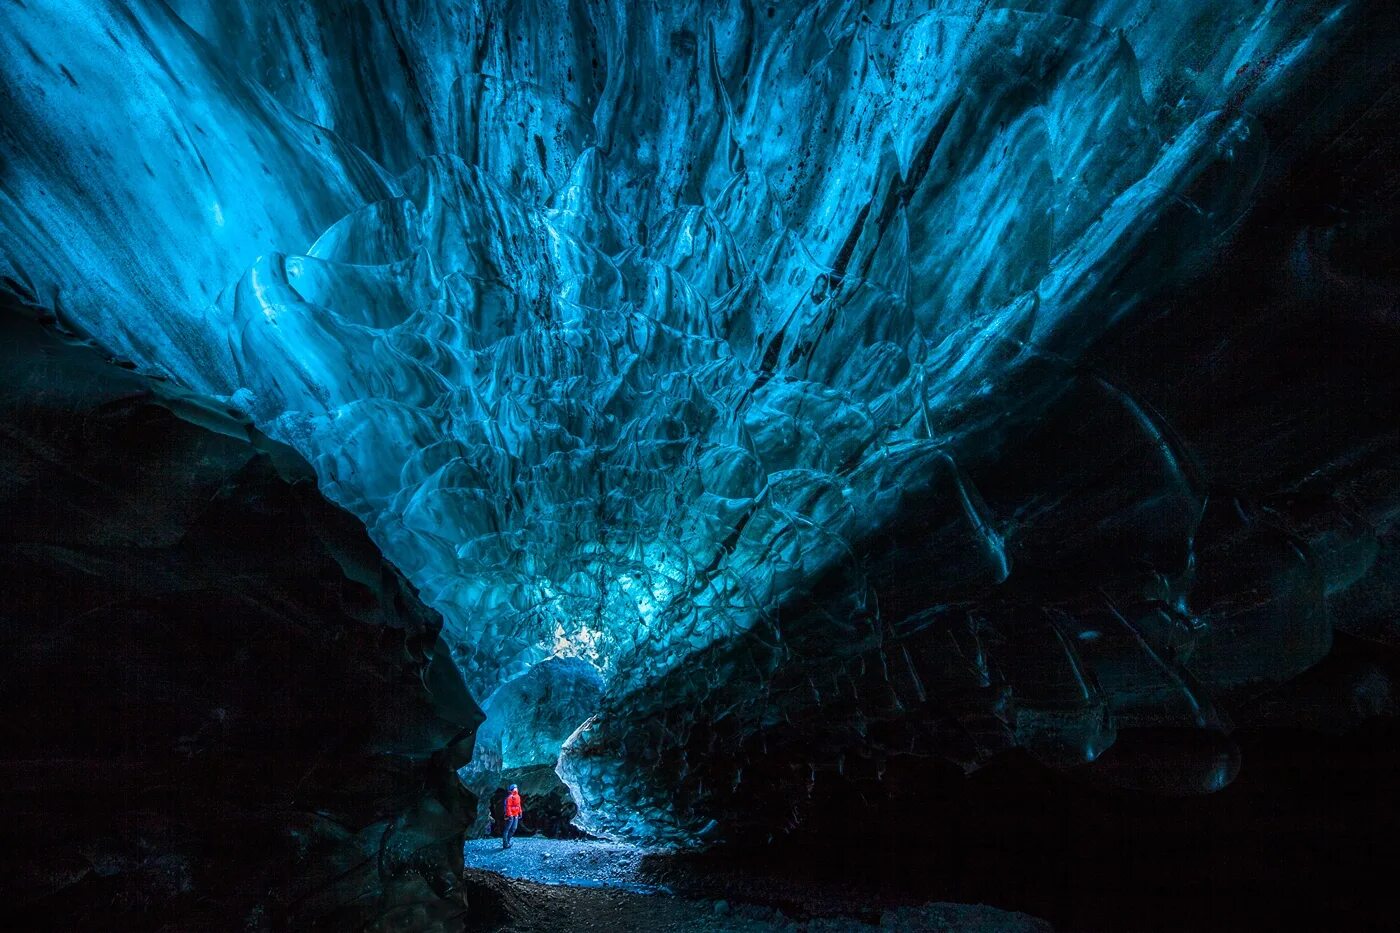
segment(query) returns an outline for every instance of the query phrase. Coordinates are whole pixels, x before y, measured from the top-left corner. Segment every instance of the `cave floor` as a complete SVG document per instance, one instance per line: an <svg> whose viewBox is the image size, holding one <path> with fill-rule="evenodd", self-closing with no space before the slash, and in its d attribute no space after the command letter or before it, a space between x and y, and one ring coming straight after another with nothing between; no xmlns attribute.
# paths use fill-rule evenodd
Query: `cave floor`
<svg viewBox="0 0 1400 933"><path fill-rule="evenodd" d="M590 840L568 840L539 837L516 837L510 850L502 850L499 838L468 839L464 849L467 867L499 873L505 877L548 885L615 888L641 894L671 894L669 887L643 881L641 871L642 860L649 852L641 847Z"/></svg>
<svg viewBox="0 0 1400 933"><path fill-rule="evenodd" d="M515 933L562 933L581 930L699 931L734 931L738 933L869 933L872 929L939 931L953 933L1049 933L1050 925L1034 918L981 905L945 904L877 906L838 886L775 884L775 880L691 872L673 863L669 856L632 846L595 841L519 837L507 852L497 839L469 839L465 850L467 873L484 876L506 904L510 918L490 927Z"/></svg>

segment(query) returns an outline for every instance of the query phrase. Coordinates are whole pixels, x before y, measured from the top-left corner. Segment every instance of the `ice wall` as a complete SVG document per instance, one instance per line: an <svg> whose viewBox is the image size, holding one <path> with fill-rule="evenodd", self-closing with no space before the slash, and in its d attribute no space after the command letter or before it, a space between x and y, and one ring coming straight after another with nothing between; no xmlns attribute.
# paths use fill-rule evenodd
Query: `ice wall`
<svg viewBox="0 0 1400 933"><path fill-rule="evenodd" d="M962 532L944 563L992 586L1013 573L1021 513L989 507L961 461L987 458L1067 391L1076 361L1104 332L1212 252L1246 206L1270 148L1252 114L1290 94L1324 55L1350 8L1249 0L990 2L702 2L266 3L68 3L46 0L0 11L6 129L0 141L0 272L8 289L53 311L119 356L237 405L313 462L325 490L366 522L375 540L444 615L457 660L478 699L552 655L583 658L601 670L614 696L645 692L698 653L724 647L855 556L855 549L930 494ZM1160 463L1174 521L1197 522L1202 502L1170 458ZM1160 429L1128 399L1111 402L1151 436Z"/></svg>

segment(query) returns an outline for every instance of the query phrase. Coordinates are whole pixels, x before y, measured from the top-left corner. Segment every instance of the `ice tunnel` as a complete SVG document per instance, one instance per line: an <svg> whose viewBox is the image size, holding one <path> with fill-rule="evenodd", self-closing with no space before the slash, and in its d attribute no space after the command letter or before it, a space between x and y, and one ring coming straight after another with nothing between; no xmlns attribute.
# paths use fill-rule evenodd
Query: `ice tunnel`
<svg viewBox="0 0 1400 933"><path fill-rule="evenodd" d="M1378 129L1395 113L1385 50L1394 19L1379 4L1128 0L772 0L499 0L306 4L29 0L0 10L0 275L7 301L305 458L323 495L361 521L374 545L441 618L440 645L485 716L463 776L556 766L589 834L686 847L746 834L774 839L803 824L823 775L874 785L904 761L949 762L968 773L1017 748L1046 767L1133 790L1199 795L1227 786L1241 767L1232 735L1260 700L1331 657L1336 637L1396 644L1395 277Z"/></svg>

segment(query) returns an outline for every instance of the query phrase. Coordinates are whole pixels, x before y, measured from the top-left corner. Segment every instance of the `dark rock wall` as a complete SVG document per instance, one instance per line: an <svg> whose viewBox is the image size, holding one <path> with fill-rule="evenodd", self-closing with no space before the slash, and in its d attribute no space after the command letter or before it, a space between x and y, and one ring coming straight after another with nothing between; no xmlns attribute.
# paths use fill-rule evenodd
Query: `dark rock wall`
<svg viewBox="0 0 1400 933"><path fill-rule="evenodd" d="M6 661L0 684L0 762L6 814L0 825L1 914L14 929L408 929L461 928L461 841L476 804L456 779L481 716L439 639L440 620L372 545L360 523L318 493L312 472L299 456L210 404L127 371L9 306L0 315L0 500L5 518L0 531L0 641Z"/></svg>

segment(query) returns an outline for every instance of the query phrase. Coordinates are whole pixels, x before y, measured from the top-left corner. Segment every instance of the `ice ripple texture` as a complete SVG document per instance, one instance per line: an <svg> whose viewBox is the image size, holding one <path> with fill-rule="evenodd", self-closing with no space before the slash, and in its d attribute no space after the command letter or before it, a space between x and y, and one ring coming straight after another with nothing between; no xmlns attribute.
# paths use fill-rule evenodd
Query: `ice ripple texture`
<svg viewBox="0 0 1400 933"><path fill-rule="evenodd" d="M1346 8L1246 0L991 2L529 2L227 3L30 1L0 11L6 121L0 158L0 268L8 288L99 340L111 353L235 405L309 458L328 494L364 519L374 538L446 619L445 635L478 700L550 656L581 656L602 670L615 713L772 616L927 494L957 541L948 587L996 586L1014 574L1021 520L986 503L965 467L1058 397L1077 358L1109 328L1210 252L1247 204L1269 146L1251 115L1300 82ZM1143 496L1190 533L1202 504L1166 453L1153 462L1163 493ZM598 831L691 839L696 825L665 820L585 806ZM615 777L604 725L594 750L566 767L585 803Z"/></svg>

